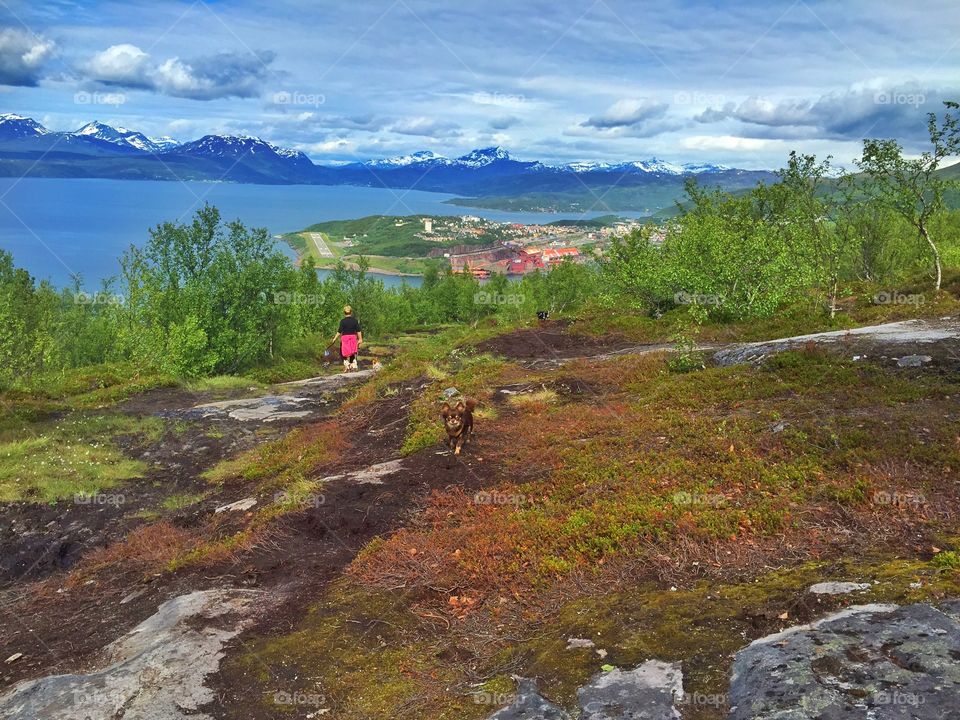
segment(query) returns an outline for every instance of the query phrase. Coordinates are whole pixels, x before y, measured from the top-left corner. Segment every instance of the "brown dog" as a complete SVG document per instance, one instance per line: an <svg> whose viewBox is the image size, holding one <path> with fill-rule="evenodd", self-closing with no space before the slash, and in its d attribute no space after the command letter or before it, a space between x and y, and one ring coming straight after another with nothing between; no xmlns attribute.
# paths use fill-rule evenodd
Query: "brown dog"
<svg viewBox="0 0 960 720"><path fill-rule="evenodd" d="M458 402L453 406L446 402L442 405L440 414L448 436L446 445L453 451L454 455L459 455L462 447L470 438L473 432L473 411L476 406L476 400L467 398Z"/></svg>

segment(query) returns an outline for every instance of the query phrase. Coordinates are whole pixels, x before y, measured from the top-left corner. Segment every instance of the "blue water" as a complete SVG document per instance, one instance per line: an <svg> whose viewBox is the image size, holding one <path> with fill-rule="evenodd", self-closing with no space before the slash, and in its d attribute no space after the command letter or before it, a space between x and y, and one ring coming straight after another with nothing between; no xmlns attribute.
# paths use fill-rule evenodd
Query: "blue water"
<svg viewBox="0 0 960 720"><path fill-rule="evenodd" d="M217 206L226 220L238 219L251 227L265 227L273 234L299 230L320 221L355 218L375 214L398 215L477 215L493 220L527 223L547 222L564 218L585 217L577 214L517 213L456 207L442 203L452 195L428 192L342 186L266 186L222 183L28 178L0 178L0 247L13 253L15 265L26 268L36 279L47 279L59 286L68 284L72 275L79 275L88 288L97 288L101 280L119 274L119 258L128 245L142 245L148 237L148 229L164 221L186 221L205 201ZM400 285L401 277L381 276L389 285ZM584 215L592 218L600 212Z"/></svg>

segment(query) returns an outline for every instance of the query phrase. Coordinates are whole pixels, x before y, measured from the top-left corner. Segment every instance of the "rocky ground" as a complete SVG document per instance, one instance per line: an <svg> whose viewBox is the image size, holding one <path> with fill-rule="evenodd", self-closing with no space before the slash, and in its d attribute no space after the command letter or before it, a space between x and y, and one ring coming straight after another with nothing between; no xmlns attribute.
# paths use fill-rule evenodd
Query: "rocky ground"
<svg viewBox="0 0 960 720"><path fill-rule="evenodd" d="M122 503L21 502L2 505L0 718L293 718L334 717L651 718L950 717L960 677L960 634L954 593L960 594L952 553L959 477L933 450L958 417L948 378L956 370L960 325L946 318L857 332L806 336L761 344L705 346L720 366L747 365L704 376L702 393L749 386L765 359L791 349L834 355L851 374L863 362L873 382L904 385L871 411L869 396L838 405L854 422L867 410L894 422L910 403L923 403L930 427L911 430L920 450L848 460L882 467L895 482L873 485L866 503L797 495L789 511L796 520L768 533L757 528L775 509L764 494L763 512L739 513L729 535L727 510L748 506L734 486L676 485L667 497L697 513L664 515L682 538L635 546L632 560L586 547L600 537L573 539L571 521L544 534L589 561L577 570L558 551L527 551L535 536L522 529L547 521L525 509L529 503L552 507L551 492L598 502L611 488L549 485L578 458L567 451L603 439L598 458L642 458L717 432L719 448L693 452L731 454L742 440L721 423L747 421L758 463L781 463L794 445L833 443L824 452L843 452L846 428L820 438L803 390L787 365L778 381L779 419L757 401L718 395L716 424L685 428L650 410L642 421L627 404L640 392L648 409L665 398L697 407L697 393L682 376L660 389L663 345L620 336L586 337L557 322L490 339L404 378L378 379L373 372L323 377L222 397L173 389L154 391L126 400L115 411L166 422L159 438L123 437L124 451L150 465L145 477L116 489ZM455 463L438 444L436 405L447 386L481 398L477 439ZM894 462L906 463L908 484L897 472ZM814 372L831 372L813 353ZM659 472L680 473L677 458ZM500 359L471 364L483 352ZM631 428L656 422L635 437Z"/></svg>

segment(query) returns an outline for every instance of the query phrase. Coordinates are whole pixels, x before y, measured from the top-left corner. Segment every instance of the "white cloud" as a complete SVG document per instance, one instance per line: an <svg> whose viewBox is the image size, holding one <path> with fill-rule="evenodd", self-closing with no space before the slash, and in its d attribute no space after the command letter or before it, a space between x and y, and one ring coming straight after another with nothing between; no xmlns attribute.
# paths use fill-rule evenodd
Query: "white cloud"
<svg viewBox="0 0 960 720"><path fill-rule="evenodd" d="M397 134L432 137L450 137L459 135L459 126L455 123L424 116L417 116L400 120L390 125L389 130Z"/></svg>
<svg viewBox="0 0 960 720"><path fill-rule="evenodd" d="M294 148L309 154L325 155L326 154L350 154L355 152L357 147L357 142L347 139L339 138L337 139L314 143L304 143L296 144Z"/></svg>
<svg viewBox="0 0 960 720"><path fill-rule="evenodd" d="M55 48L54 42L28 32L11 28L0 29L0 84L16 86L36 86L44 63L53 55Z"/></svg>
<svg viewBox="0 0 960 720"><path fill-rule="evenodd" d="M275 57L273 52L249 53L226 53L187 60L175 56L157 64L148 54L133 44L118 44L97 53L81 66L81 72L86 79L103 84L131 88L147 89L168 96L202 100L230 97L253 97L261 92L262 83L271 75L269 68Z"/></svg>
<svg viewBox="0 0 960 720"><path fill-rule="evenodd" d="M599 115L591 117L580 125L586 127L593 127L599 129L610 129L638 125L655 118L663 117L667 110L667 104L647 98L640 99L622 99L616 102L603 113Z"/></svg>
<svg viewBox="0 0 960 720"><path fill-rule="evenodd" d="M105 50L96 54L83 66L83 70L89 78L106 84L121 85L127 87L149 87L152 67L149 55L133 44L117 44L109 47Z"/></svg>
<svg viewBox="0 0 960 720"><path fill-rule="evenodd" d="M701 136L684 137L682 144L685 148L693 150L701 150L744 151L755 152L769 149L774 145L775 141L756 138L741 137L728 135L720 136Z"/></svg>

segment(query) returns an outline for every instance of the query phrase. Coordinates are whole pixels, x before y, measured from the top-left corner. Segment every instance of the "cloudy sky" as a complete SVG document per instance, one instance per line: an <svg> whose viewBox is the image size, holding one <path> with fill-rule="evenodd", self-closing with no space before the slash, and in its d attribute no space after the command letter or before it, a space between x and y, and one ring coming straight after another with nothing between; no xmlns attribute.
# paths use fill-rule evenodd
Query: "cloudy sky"
<svg viewBox="0 0 960 720"><path fill-rule="evenodd" d="M921 4L877 0L700 2L696 0L477 0L470 2L399 0L142 1L0 0L0 110L32 116L54 130L69 130L95 119L185 141L210 133L249 134L303 150L319 163L389 156L425 149L453 157L480 146L501 145L518 158L550 161L639 159L654 156L676 162L720 162L747 168L780 167L790 149L832 156L843 165L857 155L861 137L898 137L909 152L923 149L926 112L940 109L942 99L960 99L960 7L955 0L927 0Z"/></svg>

